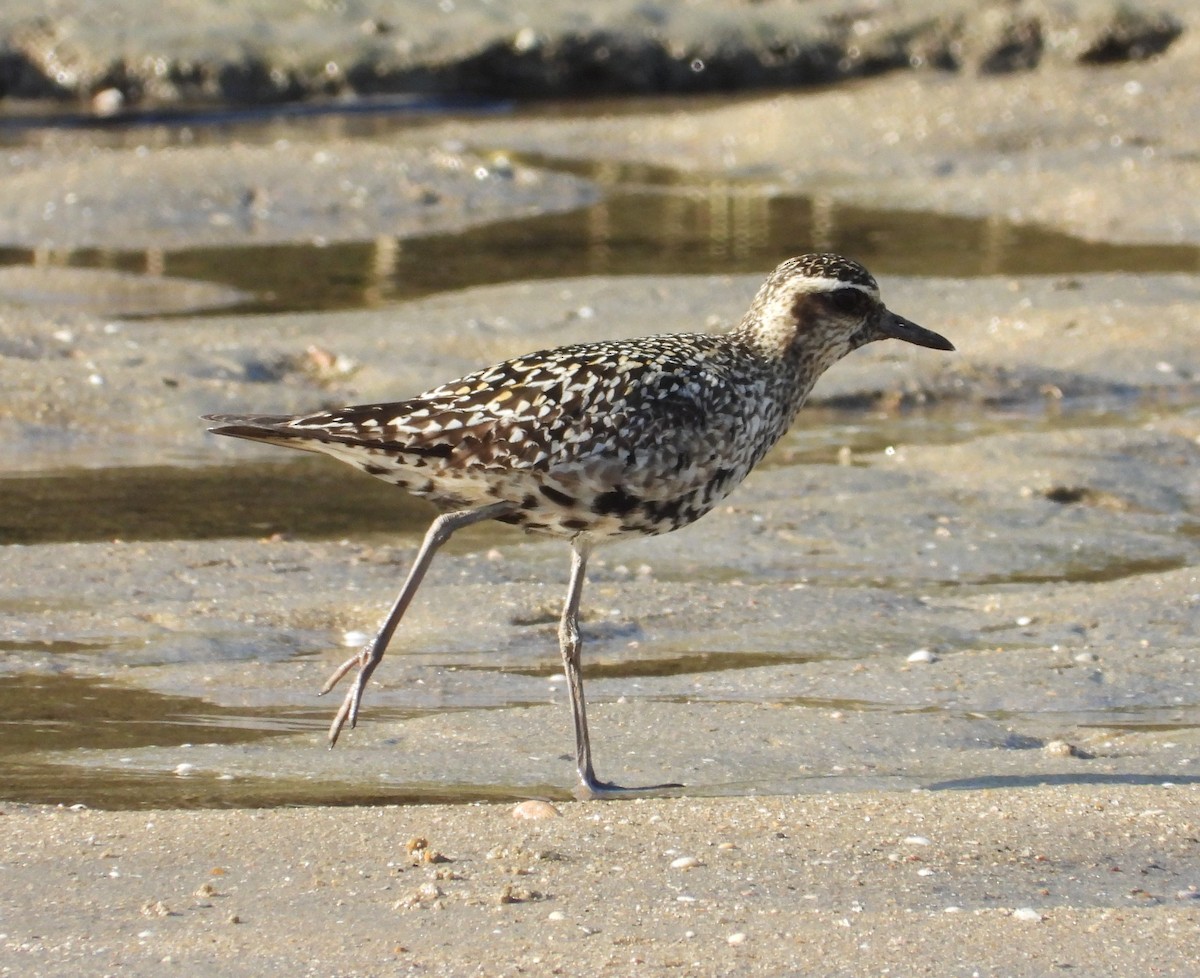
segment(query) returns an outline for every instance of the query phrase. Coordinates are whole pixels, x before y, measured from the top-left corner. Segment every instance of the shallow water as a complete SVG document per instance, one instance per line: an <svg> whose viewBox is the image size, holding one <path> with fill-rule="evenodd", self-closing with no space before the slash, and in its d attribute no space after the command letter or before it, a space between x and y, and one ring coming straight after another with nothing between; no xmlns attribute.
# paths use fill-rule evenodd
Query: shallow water
<svg viewBox="0 0 1200 978"><path fill-rule="evenodd" d="M783 256L814 251L852 252L878 275L970 277L989 275L1073 275L1105 272L1144 273L1200 270L1200 248L1188 245L1146 245L1093 242L1031 225L922 212L869 209L817 198L780 195L767 186L652 167L523 158L591 179L607 190L603 201L580 210L483 224L465 232L343 243L309 243L140 251L113 248L54 251L0 247L0 265L42 264L156 273L223 284L253 295L253 300L220 311L251 313L372 308L438 293L503 282L595 275L737 274L765 271Z"/></svg>
<svg viewBox="0 0 1200 978"><path fill-rule="evenodd" d="M1188 246L1121 246L1091 243L1035 228L927 214L877 211L773 194L769 187L640 167L547 161L603 183L610 190L604 202L577 212L487 224L461 234L331 245L285 245L147 253L115 249L46 255L13 248L0 251L0 263L43 263L153 271L228 284L257 296L240 308L251 331L254 313L378 306L479 284L584 275L731 273L765 270L783 255L819 249L854 251L879 274L954 276L1200 270L1200 249ZM0 715L3 798L121 807L197 806L476 800L534 794L562 796L570 765L559 760L501 784L493 765L447 745L413 775L350 777L315 753L334 704L220 706L203 696L152 691L173 678L108 681L78 668L87 657L116 664L135 644L118 625L108 637L61 634L40 638L0 636ZM619 706L627 697L649 709L697 705L785 710L835 743L843 718L885 714L892 730L910 732L914 743L983 741L1028 754L1056 730L1102 730L1112 735L1189 732L1200 728L1200 700L1193 686L1172 702L1154 682L1129 682L1124 695L1089 707L1089 679L1062 693L1076 704L1061 710L963 709L950 694L890 687L873 698L797 690L833 681L841 656L788 649L799 623L783 614L777 631L725 645L697 643L684 622L664 640L640 642L639 622L600 632L587 672L598 702ZM429 507L327 460L282 457L278 464L51 471L0 479L0 542L7 546L111 541L202 541L237 537L375 540L413 546L429 521ZM1131 389L1052 401L1040 397L979 404L926 405L882 414L849 402L809 410L764 466L813 482L803 466L868 465L862 458L895 446L948 446L1005 434L1050 435L1089 429L1138 429L1150 420L1200 409L1200 388L1183 384L1168 398ZM981 588L1112 582L1194 564L1200 513L1162 520L1111 553L1103 547L1103 518L1089 524L1087 487L1064 486L1055 503L1076 522L1066 529L1017 529L1048 551L1043 567L998 554L996 572L905 577L907 557L808 563L827 587L876 583L908 596L961 584L964 601ZM423 656L418 668L445 678L449 691L433 706L396 691L369 707L370 723L390 730L457 713L465 725L483 713L520 725L526 712L546 702L545 682L558 674L550 613L516 623L544 629L530 647L497 663L485 652ZM768 759L755 782L740 781L736 760L710 790L821 790L865 784L912 784L888 765L849 770L832 761L822 770L817 752L809 770ZM721 583L721 601L746 582L794 587L768 564L755 565L735 546L687 563L668 548L654 579ZM161 655L138 644L141 670L204 664L211 645ZM1048 655L1061 637L1014 638L1004 625L994 643ZM990 645L993 638L980 629L969 640L941 635L941 654ZM482 531L452 550L507 545L508 530ZM540 578L549 558L522 554L512 579ZM927 639L897 626L896 648L915 648ZM250 747L279 752L257 767L240 759ZM987 518L965 504L949 523ZM190 755L221 776L192 777ZM878 647L862 651L862 667L878 669ZM939 768L940 784L971 782ZM3 610L25 613L31 606L14 597ZM62 606L88 604L88 595L72 594ZM269 520L260 515L262 498L272 499ZM1076 557L1081 540L1095 545ZM598 564L601 582L612 565Z"/></svg>

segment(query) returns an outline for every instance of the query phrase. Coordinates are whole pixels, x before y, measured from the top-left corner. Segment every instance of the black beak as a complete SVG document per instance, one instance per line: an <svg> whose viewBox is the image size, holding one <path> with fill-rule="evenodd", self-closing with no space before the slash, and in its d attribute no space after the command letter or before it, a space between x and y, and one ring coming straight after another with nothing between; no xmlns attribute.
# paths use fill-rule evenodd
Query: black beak
<svg viewBox="0 0 1200 978"><path fill-rule="evenodd" d="M942 351L954 351L955 348L951 342L939 334L916 324L893 313L885 308L877 326L879 338L895 338L919 346Z"/></svg>

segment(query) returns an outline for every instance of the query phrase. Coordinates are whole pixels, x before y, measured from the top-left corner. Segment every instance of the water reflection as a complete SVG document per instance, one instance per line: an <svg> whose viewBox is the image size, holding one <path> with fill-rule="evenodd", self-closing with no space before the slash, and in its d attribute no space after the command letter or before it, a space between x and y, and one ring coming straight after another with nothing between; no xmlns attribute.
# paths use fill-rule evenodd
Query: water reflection
<svg viewBox="0 0 1200 978"><path fill-rule="evenodd" d="M839 203L827 195L808 197L775 194L769 187L717 177L693 176L647 165L526 160L572 171L606 186L609 195L596 205L575 211L498 221L460 232L337 243L295 243L129 251L114 249L0 249L0 264L91 267L204 280L232 286L256 297L236 310L245 313L376 307L435 293L509 281L595 275L760 273L772 267L782 256L820 249L853 253L879 274L965 277L990 275L1176 272L1200 270L1200 248L1188 245L1123 245L1086 241L1063 233L1006 221L861 207Z"/></svg>

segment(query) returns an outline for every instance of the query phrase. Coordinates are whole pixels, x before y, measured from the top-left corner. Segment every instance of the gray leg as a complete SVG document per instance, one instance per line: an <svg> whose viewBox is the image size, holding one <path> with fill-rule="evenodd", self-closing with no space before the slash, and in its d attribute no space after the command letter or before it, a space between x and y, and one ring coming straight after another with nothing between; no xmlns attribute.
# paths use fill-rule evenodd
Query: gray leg
<svg viewBox="0 0 1200 978"><path fill-rule="evenodd" d="M622 793L683 787L675 783L657 785L647 788L625 788L613 783L599 781L594 774L592 759L581 668L582 645L578 625L578 616L587 560L592 546L583 536L572 539L572 562L568 590L559 629L560 648L567 680L576 738L576 758L579 777L578 796L585 798L613 797Z"/></svg>
<svg viewBox="0 0 1200 978"><path fill-rule="evenodd" d="M503 515L513 509L509 503L495 503L479 509L445 514L434 520L426 534L413 564L399 594L374 638L356 654L345 661L333 674L321 690L319 696L329 692L350 671L357 666L358 673L331 725L328 736L330 748L334 746L347 719L351 728L355 726L362 697L369 678L381 660L398 624L411 602L438 549L459 529L472 524Z"/></svg>
<svg viewBox="0 0 1200 978"><path fill-rule="evenodd" d="M581 787L588 792L611 787L596 780L593 768L580 662L582 645L578 627L578 615L587 561L591 545L582 538L572 540L572 562L567 595L559 627L560 648L567 680L576 740L576 759Z"/></svg>

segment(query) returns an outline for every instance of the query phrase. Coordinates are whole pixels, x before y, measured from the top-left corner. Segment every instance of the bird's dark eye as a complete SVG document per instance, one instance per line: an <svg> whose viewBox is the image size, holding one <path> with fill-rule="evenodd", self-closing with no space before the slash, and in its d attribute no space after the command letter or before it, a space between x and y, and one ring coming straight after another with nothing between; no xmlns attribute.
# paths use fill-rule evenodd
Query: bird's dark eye
<svg viewBox="0 0 1200 978"><path fill-rule="evenodd" d="M870 297L860 290L853 288L839 288L827 294L827 301L831 307L841 313L848 314L862 314L866 312L870 304Z"/></svg>

